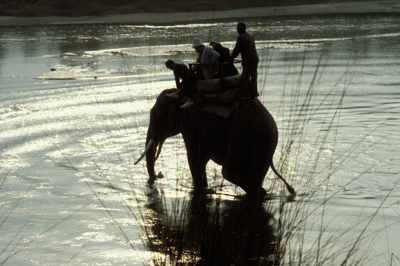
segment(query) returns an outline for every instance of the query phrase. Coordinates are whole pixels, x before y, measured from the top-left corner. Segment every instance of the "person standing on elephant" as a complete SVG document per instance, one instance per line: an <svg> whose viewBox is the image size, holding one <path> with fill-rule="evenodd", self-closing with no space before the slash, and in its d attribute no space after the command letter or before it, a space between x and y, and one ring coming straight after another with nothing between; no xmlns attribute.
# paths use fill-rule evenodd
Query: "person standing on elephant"
<svg viewBox="0 0 400 266"><path fill-rule="evenodd" d="M236 58L240 52L242 59L242 66L243 66L241 82L241 93L243 97L247 97L254 98L259 96L257 86L257 70L259 59L258 55L256 50L254 37L247 32L245 23L237 23L237 31L239 35L234 49L230 57L229 62L233 63L234 58ZM250 86L247 85L250 80Z"/></svg>
<svg viewBox="0 0 400 266"><path fill-rule="evenodd" d="M181 89L182 85L181 80L191 75L188 67L184 64L176 63L172 60L168 60L165 64L168 69L173 70L174 75L177 89L177 91L173 93L166 95L175 99L179 99L179 96L181 92Z"/></svg>
<svg viewBox="0 0 400 266"><path fill-rule="evenodd" d="M194 105L192 98L196 81L199 79L210 79L218 77L218 69L217 65L220 54L209 47L204 46L203 42L198 38L194 38L192 46L196 51L199 55L196 61L200 65L194 65L194 71L197 72L197 77L193 75L186 78L182 81L182 91L183 95L187 96L188 100L180 108L186 108Z"/></svg>
<svg viewBox="0 0 400 266"><path fill-rule="evenodd" d="M229 63L230 53L229 48L225 47L222 46L218 37L213 37L210 43L210 44L215 51L216 51L220 54L219 61L220 64L225 63L227 63L222 65L224 74L224 77L229 77L238 74L238 72L236 68L233 63Z"/></svg>

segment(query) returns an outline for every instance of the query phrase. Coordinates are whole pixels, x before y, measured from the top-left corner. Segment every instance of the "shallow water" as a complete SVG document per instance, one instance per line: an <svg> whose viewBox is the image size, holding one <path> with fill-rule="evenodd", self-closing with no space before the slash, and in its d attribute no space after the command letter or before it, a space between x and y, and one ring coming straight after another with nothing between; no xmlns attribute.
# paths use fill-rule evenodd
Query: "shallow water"
<svg viewBox="0 0 400 266"><path fill-rule="evenodd" d="M179 135L167 140L156 166L165 175L148 191L145 161L133 166L144 147L150 109L160 91L174 86L172 73L163 66L167 59L188 63L196 58L190 43L194 37L201 37L205 43L215 36L219 36L224 45L232 49L236 39L235 22L221 23L166 26L102 25L91 26L2 28L0 32L0 146L2 150L0 157L0 230L1 234L0 261L7 265L140 265L149 263L154 256L144 237L143 226L151 228L152 201L164 200L164 208L171 210L182 208L191 190L191 181L183 141ZM249 31L255 34L260 59L259 80L260 99L276 119L281 134L274 160L282 168L283 174L298 191L298 201L306 200L312 215L298 227L304 228L304 248L312 248L323 227L322 240L345 233L341 240L353 243L361 235L360 256L371 256L364 265L400 265L400 243L397 234L399 228L399 145L398 127L400 109L399 78L400 18L373 16L366 17L339 16L324 18L254 20L248 24ZM222 193L231 195L244 193L221 179L218 165L210 163L208 167L209 184L216 189L223 182ZM275 176L269 172L264 185L277 199L284 191L280 183L274 186ZM294 147L284 166L281 161L287 143L294 135ZM312 185L303 183L312 174ZM231 201L233 197L223 196L224 203ZM312 189L316 192L311 196L303 196ZM331 197L328 202L320 207L326 198Z"/></svg>

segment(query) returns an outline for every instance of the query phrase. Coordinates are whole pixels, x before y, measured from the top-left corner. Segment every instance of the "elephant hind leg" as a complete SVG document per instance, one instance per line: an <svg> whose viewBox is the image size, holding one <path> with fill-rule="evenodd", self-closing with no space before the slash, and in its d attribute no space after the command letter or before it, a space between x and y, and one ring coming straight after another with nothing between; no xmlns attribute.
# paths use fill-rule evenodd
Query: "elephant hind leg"
<svg viewBox="0 0 400 266"><path fill-rule="evenodd" d="M263 181L267 172L269 168L264 169L260 168L248 167L243 168L234 166L230 167L225 164L222 169L222 174L225 179L242 188L246 193L250 197L259 195L260 194L266 194L266 190L262 188Z"/></svg>

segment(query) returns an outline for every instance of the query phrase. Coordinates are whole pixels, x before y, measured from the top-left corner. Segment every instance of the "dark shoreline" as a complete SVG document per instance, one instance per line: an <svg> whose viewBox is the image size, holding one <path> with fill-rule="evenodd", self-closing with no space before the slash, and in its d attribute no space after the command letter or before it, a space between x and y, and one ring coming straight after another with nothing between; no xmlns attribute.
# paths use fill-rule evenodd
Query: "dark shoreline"
<svg viewBox="0 0 400 266"><path fill-rule="evenodd" d="M269 7L247 8L234 10L220 11L192 12L160 13L144 13L120 15L96 16L72 17L20 17L0 16L0 27L28 27L51 26L90 25L170 25L199 23L245 21L253 21L270 19L277 20L286 18L297 19L295 18L337 16L400 16L400 1L392 0L387 1L348 2L295 6Z"/></svg>
<svg viewBox="0 0 400 266"><path fill-rule="evenodd" d="M253 0L249 1L235 0L213 0L191 1L165 0L102 0L83 1L71 0L48 0L44 1L38 0L4 0L0 2L0 16L33 17L58 16L72 17L93 16L123 15L143 13L155 13L200 12L226 11L247 8L280 7L321 4L326 4L352 2L375 1L377 0L266 0Z"/></svg>

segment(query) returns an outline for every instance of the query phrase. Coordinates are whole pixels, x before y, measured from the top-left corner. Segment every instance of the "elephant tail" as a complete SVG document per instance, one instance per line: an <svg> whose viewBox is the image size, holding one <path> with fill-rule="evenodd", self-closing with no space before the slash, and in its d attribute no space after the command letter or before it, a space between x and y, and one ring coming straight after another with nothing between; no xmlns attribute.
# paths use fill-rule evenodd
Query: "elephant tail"
<svg viewBox="0 0 400 266"><path fill-rule="evenodd" d="M296 192L295 191L287 182L278 172L275 168L273 162L271 162L271 167L273 171L285 184L287 189L292 196L296 196Z"/></svg>

